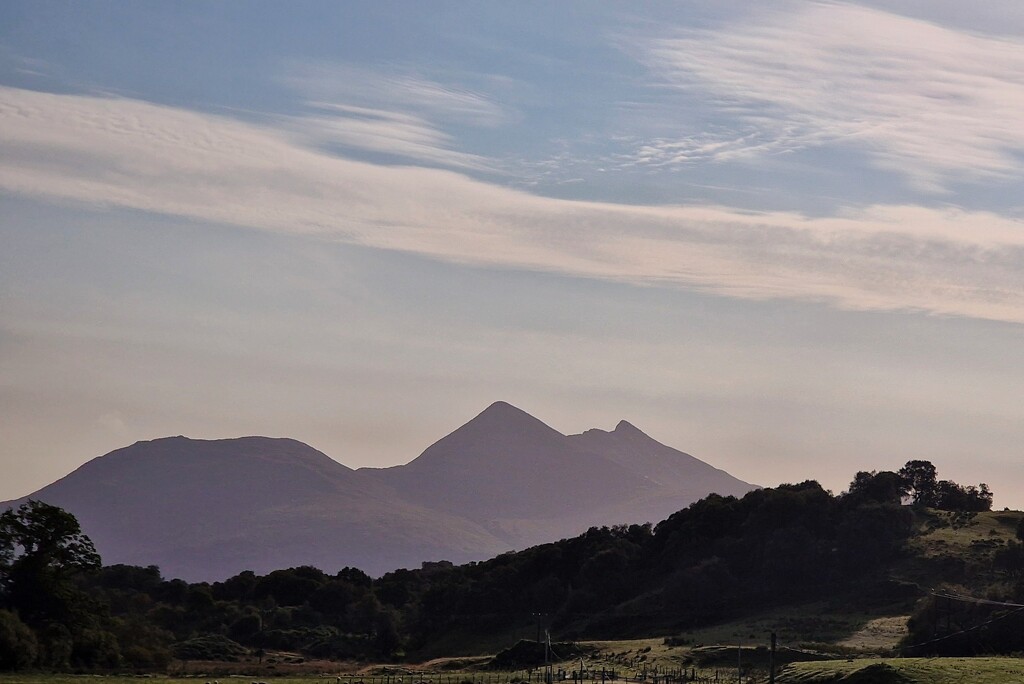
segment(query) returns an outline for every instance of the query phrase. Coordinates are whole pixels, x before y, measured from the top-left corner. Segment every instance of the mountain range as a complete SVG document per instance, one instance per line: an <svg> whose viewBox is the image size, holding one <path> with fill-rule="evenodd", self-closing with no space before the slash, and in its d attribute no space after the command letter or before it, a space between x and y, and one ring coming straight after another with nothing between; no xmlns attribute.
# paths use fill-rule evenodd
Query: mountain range
<svg viewBox="0 0 1024 684"><path fill-rule="evenodd" d="M91 460L67 476L19 500L0 503L0 511L30 498L62 507L76 516L107 564L158 565L164 575L194 581L223 579L245 569L261 572L304 564L332 571L351 565L374 575L439 559L462 563L580 533L591 526L659 521L707 494L741 495L756 487L691 456L657 442L624 420L610 432L597 429L566 436L509 403L497 402L405 465L353 470L299 441L264 437L206 440L173 437L139 442Z"/></svg>

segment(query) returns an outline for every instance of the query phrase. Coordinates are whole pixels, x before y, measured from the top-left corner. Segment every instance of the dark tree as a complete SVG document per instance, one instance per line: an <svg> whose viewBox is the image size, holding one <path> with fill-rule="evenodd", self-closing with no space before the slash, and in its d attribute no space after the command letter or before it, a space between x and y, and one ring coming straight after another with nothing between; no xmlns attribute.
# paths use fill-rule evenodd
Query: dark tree
<svg viewBox="0 0 1024 684"><path fill-rule="evenodd" d="M310 597L326 580L326 576L318 569L307 566L273 571L266 576L259 579L254 588L253 592L254 598L261 599L272 597L280 606L299 606L306 602Z"/></svg>
<svg viewBox="0 0 1024 684"><path fill-rule="evenodd" d="M975 512L991 510L992 500L992 494L987 485L983 483L978 488L972 485L965 487L949 480L942 480L937 483L935 497L933 504L935 508L951 511L958 511Z"/></svg>
<svg viewBox="0 0 1024 684"><path fill-rule="evenodd" d="M990 511L992 506L993 494L986 483L981 483L977 489L972 486L967 487L968 498L968 502L971 507L970 510L981 511Z"/></svg>
<svg viewBox="0 0 1024 684"><path fill-rule="evenodd" d="M250 570L246 570L222 582L215 583L212 588L214 598L218 600L235 601L247 601L252 599L253 595L258 579L254 572Z"/></svg>
<svg viewBox="0 0 1024 684"><path fill-rule="evenodd" d="M75 517L61 508L31 499L16 510L10 509L0 515L0 580L7 602L19 611L20 616L31 625L49 621L66 622L84 598L73 586L71 579L76 573L99 569L101 561L91 540L83 534Z"/></svg>
<svg viewBox="0 0 1024 684"><path fill-rule="evenodd" d="M876 472L867 472L861 471L856 474L855 478L851 483L845 499L850 503L856 505L867 503L890 504L900 505L903 497L908 494L906 485L903 478L899 474L888 471Z"/></svg>
<svg viewBox="0 0 1024 684"><path fill-rule="evenodd" d="M1003 548L996 551L993 557L993 567L997 570L1005 573L1013 578L1018 578L1024 575L1024 545L1011 541Z"/></svg>
<svg viewBox="0 0 1024 684"><path fill-rule="evenodd" d="M0 610L0 671L16 670L31 667L37 658L37 641L33 632L21 622L17 615L5 610Z"/></svg>
<svg viewBox="0 0 1024 684"><path fill-rule="evenodd" d="M913 498L915 505L931 507L935 505L937 492L937 472L935 467L931 462L922 460L913 460L906 463L898 472L908 492Z"/></svg>
<svg viewBox="0 0 1024 684"><path fill-rule="evenodd" d="M357 586L368 588L372 586L372 580L369 575L357 568L346 566L334 576L335 578Z"/></svg>

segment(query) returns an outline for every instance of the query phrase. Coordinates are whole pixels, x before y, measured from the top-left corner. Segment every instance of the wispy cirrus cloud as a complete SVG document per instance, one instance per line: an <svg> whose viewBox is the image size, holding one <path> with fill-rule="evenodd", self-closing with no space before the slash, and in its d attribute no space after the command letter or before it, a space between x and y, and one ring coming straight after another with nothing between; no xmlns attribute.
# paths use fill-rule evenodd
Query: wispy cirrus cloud
<svg viewBox="0 0 1024 684"><path fill-rule="evenodd" d="M307 142L393 156L427 164L472 171L495 172L498 165L484 157L457 149L457 138L449 132L457 127L495 128L509 120L509 114L488 96L465 87L448 84L394 67L371 68L337 64L317 63L292 65L283 81L306 99L310 114L290 118L290 127Z"/></svg>
<svg viewBox="0 0 1024 684"><path fill-rule="evenodd" d="M291 64L281 81L312 100L394 111L416 111L427 117L479 127L497 127L508 121L511 115L508 111L484 93L465 86L443 82L397 66L364 67L330 63Z"/></svg>
<svg viewBox="0 0 1024 684"><path fill-rule="evenodd" d="M309 103L315 113L291 119L290 123L295 133L309 142L320 145L339 146L350 149L357 149L446 167L489 172L497 171L495 165L484 157L455 150L453 138L420 116L378 109L338 104Z"/></svg>
<svg viewBox="0 0 1024 684"><path fill-rule="evenodd" d="M877 167L905 175L918 189L939 193L957 180L1014 179L1024 171L1024 129L1019 124L1019 112L1024 110L1024 43L1006 38L962 32L917 19L845 3L817 2L774 7L740 23L716 28L667 32L645 41L641 58L656 76L658 85L698 97L731 124L731 130L688 132L677 137L663 136L647 142L636 156L643 163L662 165L757 156L810 147L828 146L866 153Z"/></svg>
<svg viewBox="0 0 1024 684"><path fill-rule="evenodd" d="M850 309L914 310L1024 323L1024 222L994 214L904 206L877 206L823 218L783 212L743 212L719 206L641 206L551 199L486 183L442 169L375 165L335 156L296 143L293 133L216 116L132 100L53 94L0 87L0 190L45 200L127 208L237 226L414 253L457 263L535 270L639 284L694 288L741 298L782 298L819 301Z"/></svg>

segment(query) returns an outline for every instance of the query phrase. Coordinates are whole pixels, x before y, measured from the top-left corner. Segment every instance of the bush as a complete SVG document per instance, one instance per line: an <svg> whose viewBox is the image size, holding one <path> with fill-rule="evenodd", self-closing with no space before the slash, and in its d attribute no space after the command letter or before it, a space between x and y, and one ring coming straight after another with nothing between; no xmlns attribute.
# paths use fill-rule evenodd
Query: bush
<svg viewBox="0 0 1024 684"><path fill-rule="evenodd" d="M222 635L208 634L183 641L174 645L172 649L174 657L183 660L210 660L234 662L238 660L240 656L245 655L248 651L238 643Z"/></svg>
<svg viewBox="0 0 1024 684"><path fill-rule="evenodd" d="M0 610L0 671L6 671L23 669L31 666L35 663L38 653L38 645L34 633L19 618L16 614L5 610Z"/></svg>
<svg viewBox="0 0 1024 684"><path fill-rule="evenodd" d="M115 636L108 631L97 629L85 629L75 638L71 658L74 665L86 667L97 667L111 669L119 666L121 658L119 645Z"/></svg>

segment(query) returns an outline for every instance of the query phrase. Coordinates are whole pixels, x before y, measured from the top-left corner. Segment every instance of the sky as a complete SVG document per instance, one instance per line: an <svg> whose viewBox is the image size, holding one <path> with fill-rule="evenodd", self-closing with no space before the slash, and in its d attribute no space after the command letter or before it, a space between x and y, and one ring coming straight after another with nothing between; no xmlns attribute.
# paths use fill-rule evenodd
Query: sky
<svg viewBox="0 0 1024 684"><path fill-rule="evenodd" d="M181 434L200 439L262 435L298 438L350 467L402 464L497 400L509 401L566 434L628 420L655 438L760 486L815 479L838 494L860 470L894 470L913 458L933 461L941 477L993 488L996 507L1024 508L1024 5L1018 1L902 0L863 2L361 2L67 2L8 0L0 12L0 500L27 495L102 453L142 440Z"/></svg>

